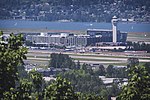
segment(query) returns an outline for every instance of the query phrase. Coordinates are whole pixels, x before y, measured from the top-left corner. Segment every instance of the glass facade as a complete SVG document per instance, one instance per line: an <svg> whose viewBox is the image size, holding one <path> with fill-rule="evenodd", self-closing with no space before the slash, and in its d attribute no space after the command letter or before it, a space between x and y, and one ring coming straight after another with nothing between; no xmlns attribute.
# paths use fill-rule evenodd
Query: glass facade
<svg viewBox="0 0 150 100"><path fill-rule="evenodd" d="M87 35L93 36L100 35L103 37L101 38L100 38L99 42L112 42L113 40L113 34L112 30L100 30L96 29L98 30L94 29L96 30L92 29L91 30L87 30ZM117 42L126 42L127 37L127 33L123 32L117 31Z"/></svg>

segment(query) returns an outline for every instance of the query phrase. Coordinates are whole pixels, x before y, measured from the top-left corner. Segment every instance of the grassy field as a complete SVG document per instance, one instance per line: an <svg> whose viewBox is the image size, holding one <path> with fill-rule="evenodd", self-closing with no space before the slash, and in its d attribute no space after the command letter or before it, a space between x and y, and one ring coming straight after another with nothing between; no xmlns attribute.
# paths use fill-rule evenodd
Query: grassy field
<svg viewBox="0 0 150 100"><path fill-rule="evenodd" d="M82 54L78 53L66 53L65 51L65 54L68 54L74 61L78 61L78 60L82 63L98 63L106 65L110 64L117 65L125 65L127 64L127 60L129 57L121 55L122 56L118 55L102 55L91 53L86 53ZM33 61L39 63L37 64L48 64L49 59L50 61L50 56L51 52L46 51L42 51L38 50L39 51L33 50L35 51L29 51L27 55L28 61ZM141 63L150 61L150 57L141 57L143 56L139 57L141 56L138 57ZM40 60L40 63L39 62Z"/></svg>
<svg viewBox="0 0 150 100"><path fill-rule="evenodd" d="M13 28L15 29L12 28L10 29L0 29L0 30L4 32L4 34L17 33L39 33L43 32L50 33L65 32L68 32L76 34L86 34L86 31L82 31L74 30L76 31L72 30L55 30L41 29L17 29Z"/></svg>
<svg viewBox="0 0 150 100"><path fill-rule="evenodd" d="M99 54L91 53L68 53L70 52L66 53L68 52L64 52L62 53L67 54L71 56L87 57L104 58L119 58L117 59L121 58L119 59L123 58L127 58L126 59L130 58L130 56L123 55L111 52L113 53L110 54L106 53L108 54L104 54L107 52ZM38 59L38 57L43 58L49 58L51 53L52 52L38 52L32 51L34 52L30 51L28 52L28 56L33 56L33 55L37 57ZM140 55L138 55L137 58L145 60L143 59L147 60L150 60L150 54L148 53L147 52L147 57L143 56L146 54Z"/></svg>
<svg viewBox="0 0 150 100"><path fill-rule="evenodd" d="M142 33L128 33L127 40L127 41L131 41L135 42L139 41L150 42L150 32L146 32L148 33L144 32Z"/></svg>

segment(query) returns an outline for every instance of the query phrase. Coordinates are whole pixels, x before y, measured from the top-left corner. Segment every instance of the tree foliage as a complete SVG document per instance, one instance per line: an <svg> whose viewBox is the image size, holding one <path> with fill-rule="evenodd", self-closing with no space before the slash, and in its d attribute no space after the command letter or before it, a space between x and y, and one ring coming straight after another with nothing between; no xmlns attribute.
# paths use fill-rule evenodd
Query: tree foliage
<svg viewBox="0 0 150 100"><path fill-rule="evenodd" d="M146 68L145 66L133 66L129 68L129 77L128 84L125 86L124 86L123 90L119 96L118 95L118 100L150 100L150 74Z"/></svg>
<svg viewBox="0 0 150 100"><path fill-rule="evenodd" d="M67 79L72 83L73 87L74 88L76 92L87 93L92 93L96 94L100 93L100 87L103 86L104 86L102 80L97 76L93 76L89 74L89 73L84 70L80 69L81 70L71 70L67 72L60 74L62 77Z"/></svg>
<svg viewBox="0 0 150 100"><path fill-rule="evenodd" d="M22 100L31 100L31 96L33 87L32 81L31 83L30 81L26 79L22 79L21 81L20 79L20 83L19 88L18 86L16 93L17 91L16 95L17 93L17 99Z"/></svg>
<svg viewBox="0 0 150 100"><path fill-rule="evenodd" d="M29 72L29 75L32 82L33 86L34 87L32 91L34 92L34 97L39 98L37 99L41 99L43 94L44 86L44 82L42 74L34 70L33 70Z"/></svg>
<svg viewBox="0 0 150 100"><path fill-rule="evenodd" d="M23 59L27 59L26 58L25 54L27 53L27 49L21 45L23 45L23 36L21 34L17 36L13 35L15 34L10 34L10 37L6 40L5 40L2 38L3 32L0 32L0 97L3 97L3 93L10 90L11 88L15 88L16 84L16 82L18 79L18 75L17 66L23 63Z"/></svg>
<svg viewBox="0 0 150 100"><path fill-rule="evenodd" d="M55 82L51 84L46 88L45 93L45 99L48 100L48 99L53 100L77 100L77 98L78 98L73 89L70 82L65 79L63 79L59 77L58 77Z"/></svg>
<svg viewBox="0 0 150 100"><path fill-rule="evenodd" d="M128 67L135 66L137 66L139 63L139 59L137 58L132 57L127 59Z"/></svg>
<svg viewBox="0 0 150 100"><path fill-rule="evenodd" d="M113 68L114 66L113 65L109 65L106 69L107 75L107 77L112 77L114 72L113 73Z"/></svg>
<svg viewBox="0 0 150 100"><path fill-rule="evenodd" d="M104 76L106 73L106 71L103 65L100 65L96 71L95 72L96 75L100 76Z"/></svg>
<svg viewBox="0 0 150 100"><path fill-rule="evenodd" d="M42 87L43 76L41 75L42 74L34 70L33 70L29 72L30 78L32 80L32 84L33 83L36 90L34 91L40 91Z"/></svg>
<svg viewBox="0 0 150 100"><path fill-rule="evenodd" d="M51 59L49 65L50 67L59 68L67 68L74 69L75 68L75 64L69 56L70 55L63 54L59 53L61 54L53 53L51 55Z"/></svg>
<svg viewBox="0 0 150 100"><path fill-rule="evenodd" d="M104 98L99 95L92 94L88 94L80 93L79 96L79 100L106 100Z"/></svg>
<svg viewBox="0 0 150 100"><path fill-rule="evenodd" d="M134 42L127 41L127 48L125 49L129 50L142 51L147 51L149 54L150 50L149 47L150 49L150 44L147 44L143 42L143 43L136 42L138 43Z"/></svg>
<svg viewBox="0 0 150 100"><path fill-rule="evenodd" d="M114 66L113 65L109 65L106 69L106 77L115 78L126 78L127 76L127 72L126 69L128 68L123 67L125 68L114 68Z"/></svg>

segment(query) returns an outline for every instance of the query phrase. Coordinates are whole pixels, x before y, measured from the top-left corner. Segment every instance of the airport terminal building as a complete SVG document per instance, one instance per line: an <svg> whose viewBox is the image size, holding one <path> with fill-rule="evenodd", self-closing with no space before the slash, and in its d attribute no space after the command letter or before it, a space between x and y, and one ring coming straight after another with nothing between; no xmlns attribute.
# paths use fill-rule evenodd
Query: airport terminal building
<svg viewBox="0 0 150 100"><path fill-rule="evenodd" d="M101 35L101 37L99 41L100 42L113 42L113 31L112 30L100 29L88 29L87 31L87 35L93 36L97 35ZM117 41L115 42L121 42L125 43L127 38L127 33L125 32L120 32L118 29L117 31L117 35L116 38L117 36Z"/></svg>
<svg viewBox="0 0 150 100"><path fill-rule="evenodd" d="M88 29L87 31L87 35L76 35L69 33L64 33L54 34L50 35L45 33L41 33L40 35L28 35L26 36L26 40L27 40L35 44L44 44L49 45L51 44L63 46L84 46L82 47L89 46L94 46L96 43L107 42L105 43L110 42L108 43L112 42L113 38L112 37L112 30L108 30L96 29ZM126 42L127 34L128 33L121 33L119 30L117 33L117 42L121 42L124 43Z"/></svg>
<svg viewBox="0 0 150 100"><path fill-rule="evenodd" d="M35 44L45 44L50 45L50 44L66 46L91 46L89 45L93 46L97 44L98 43L111 43L116 44L122 42L120 43L125 43L127 38L127 33L125 32L121 32L118 30L117 29L117 23L119 20L115 15L112 19L112 30L100 29L89 29L87 30L87 34L85 35L77 35L69 33L50 34L46 33L41 33L37 35L33 34L33 35L30 34L26 35L26 40L30 41Z"/></svg>
<svg viewBox="0 0 150 100"><path fill-rule="evenodd" d="M49 45L51 44L63 46L82 46L95 45L95 43L99 42L101 38L101 34L100 36L96 35L95 36L85 35L76 35L68 33L62 33L58 34L48 35L45 33L43 34L42 32L41 35L28 35L26 36L26 40L31 42L35 44L45 44Z"/></svg>

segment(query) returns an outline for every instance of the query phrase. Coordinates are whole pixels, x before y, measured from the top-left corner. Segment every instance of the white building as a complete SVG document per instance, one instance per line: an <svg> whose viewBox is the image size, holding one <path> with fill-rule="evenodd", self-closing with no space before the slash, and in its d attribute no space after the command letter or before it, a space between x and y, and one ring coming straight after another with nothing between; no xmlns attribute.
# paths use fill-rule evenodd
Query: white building
<svg viewBox="0 0 150 100"><path fill-rule="evenodd" d="M113 42L116 43L117 41L117 24L118 20L116 16L115 15L112 19L112 25L113 37Z"/></svg>

